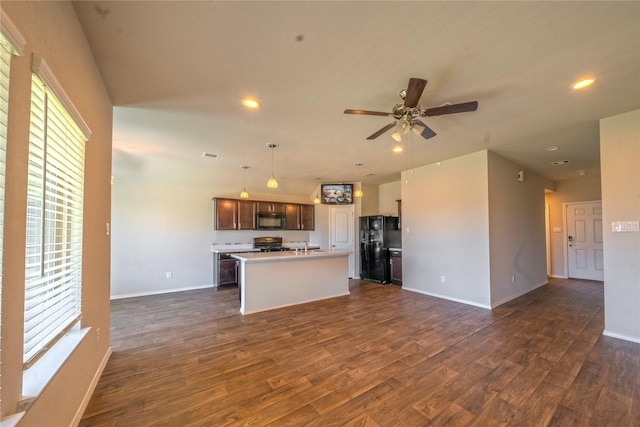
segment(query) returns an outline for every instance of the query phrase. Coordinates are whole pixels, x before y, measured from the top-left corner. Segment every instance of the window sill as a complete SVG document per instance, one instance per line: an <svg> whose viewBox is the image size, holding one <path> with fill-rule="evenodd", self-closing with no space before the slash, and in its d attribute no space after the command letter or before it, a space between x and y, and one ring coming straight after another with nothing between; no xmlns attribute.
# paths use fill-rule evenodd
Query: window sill
<svg viewBox="0 0 640 427"><path fill-rule="evenodd" d="M71 330L54 345L44 356L28 369L23 372L23 380L22 399L19 406L21 410L25 410L39 395L55 374L78 346L87 334L91 328L90 327L81 329L79 327Z"/></svg>

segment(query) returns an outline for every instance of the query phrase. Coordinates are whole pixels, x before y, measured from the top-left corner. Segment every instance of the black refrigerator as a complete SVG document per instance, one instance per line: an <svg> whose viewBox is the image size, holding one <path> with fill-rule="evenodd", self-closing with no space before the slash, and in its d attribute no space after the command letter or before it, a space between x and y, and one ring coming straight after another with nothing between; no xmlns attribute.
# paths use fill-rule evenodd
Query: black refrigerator
<svg viewBox="0 0 640 427"><path fill-rule="evenodd" d="M401 232L398 217L377 215L378 216L366 216L360 217L360 229L359 233L360 245L360 253L361 279L375 281L385 284L390 282L390 269L388 248L401 248Z"/></svg>

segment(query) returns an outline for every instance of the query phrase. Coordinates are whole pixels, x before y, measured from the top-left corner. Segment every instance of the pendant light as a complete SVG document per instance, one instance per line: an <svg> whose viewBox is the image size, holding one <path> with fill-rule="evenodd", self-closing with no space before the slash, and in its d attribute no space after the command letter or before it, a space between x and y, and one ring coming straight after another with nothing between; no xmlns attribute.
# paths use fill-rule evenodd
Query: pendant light
<svg viewBox="0 0 640 427"><path fill-rule="evenodd" d="M317 193L313 201L314 204L321 204L321 200L318 194ZM318 187L320 184L321 178L317 177L316 180L318 183Z"/></svg>
<svg viewBox="0 0 640 427"><path fill-rule="evenodd" d="M362 198L363 196L363 191L362 193L361 189L357 189L356 191L355 189L354 196L356 198ZM359 174L359 167L362 166L362 163L356 163L354 164L356 167L356 180L359 179L360 175Z"/></svg>
<svg viewBox="0 0 640 427"><path fill-rule="evenodd" d="M246 170L250 168L250 166L241 166L241 167L243 170L243 190L240 194L240 198L244 199L248 199L249 198L249 194L246 190Z"/></svg>
<svg viewBox="0 0 640 427"><path fill-rule="evenodd" d="M266 145L271 149L272 159L271 178L269 179L267 183L267 187L272 188L276 188L278 187L278 183L275 178L274 175L274 166L273 168L274 162L274 157L273 150L279 146L275 144L270 143Z"/></svg>

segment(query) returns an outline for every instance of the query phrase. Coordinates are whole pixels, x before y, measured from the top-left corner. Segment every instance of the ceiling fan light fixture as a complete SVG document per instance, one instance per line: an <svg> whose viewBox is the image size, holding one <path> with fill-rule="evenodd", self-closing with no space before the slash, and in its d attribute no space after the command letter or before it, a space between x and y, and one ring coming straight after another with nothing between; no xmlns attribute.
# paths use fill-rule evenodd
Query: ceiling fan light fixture
<svg viewBox="0 0 640 427"><path fill-rule="evenodd" d="M411 131L417 136L420 136L426 127L417 124L413 124L411 127Z"/></svg>
<svg viewBox="0 0 640 427"><path fill-rule="evenodd" d="M411 129L411 122L405 118L401 118L403 119L398 120L396 124L396 132L397 132L402 135L403 134L407 134Z"/></svg>
<svg viewBox="0 0 640 427"><path fill-rule="evenodd" d="M391 134L392 139L396 141L397 142L401 143L402 141L402 134L396 131Z"/></svg>

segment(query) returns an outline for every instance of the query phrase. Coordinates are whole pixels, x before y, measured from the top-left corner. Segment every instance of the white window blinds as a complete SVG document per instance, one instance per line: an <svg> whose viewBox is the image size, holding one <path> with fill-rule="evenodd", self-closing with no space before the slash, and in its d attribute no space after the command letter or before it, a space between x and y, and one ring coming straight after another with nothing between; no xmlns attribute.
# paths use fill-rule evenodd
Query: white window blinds
<svg viewBox="0 0 640 427"><path fill-rule="evenodd" d="M79 321L81 314L82 244L85 137L68 112L37 74L33 74L28 176L26 257L25 268L25 314L23 359L26 367L30 366L48 347Z"/></svg>
<svg viewBox="0 0 640 427"><path fill-rule="evenodd" d="M6 149L7 133L8 111L9 77L9 73L11 54L11 47L0 33L0 301L1 303L2 275L3 243L4 217L5 175L6 167Z"/></svg>
<svg viewBox="0 0 640 427"><path fill-rule="evenodd" d="M8 111L9 75L9 71L11 55L11 47L0 33L0 309L2 305L2 282L3 270L2 266L3 252L4 212L5 181L6 161L6 149L7 133ZM1 353L1 342L2 324L0 320L0 355ZM1 406L1 392L0 394L0 408ZM1 388L1 377L0 379L0 390ZM0 311L0 318L1 320L2 316Z"/></svg>

